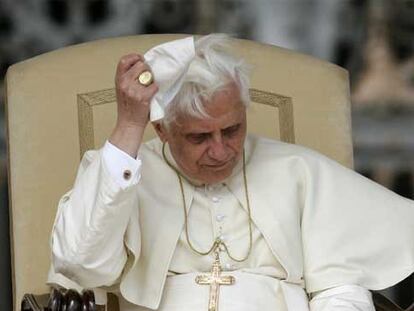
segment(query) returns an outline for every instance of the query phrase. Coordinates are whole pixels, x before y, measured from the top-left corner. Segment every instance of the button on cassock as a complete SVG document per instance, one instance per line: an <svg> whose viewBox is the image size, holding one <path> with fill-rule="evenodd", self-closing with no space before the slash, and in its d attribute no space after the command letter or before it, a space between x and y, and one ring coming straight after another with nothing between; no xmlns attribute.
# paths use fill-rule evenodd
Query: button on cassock
<svg viewBox="0 0 414 311"><path fill-rule="evenodd" d="M220 202L220 198L215 196L213 198L212 196L212 201L215 203L219 203Z"/></svg>
<svg viewBox="0 0 414 311"><path fill-rule="evenodd" d="M217 214L216 217L216 221L218 222L222 222L224 220L225 216L226 215L221 214Z"/></svg>
<svg viewBox="0 0 414 311"><path fill-rule="evenodd" d="M221 234L219 237L219 239L223 242L225 242L227 237L225 236L227 235Z"/></svg>
<svg viewBox="0 0 414 311"><path fill-rule="evenodd" d="M227 263L224 265L226 270L231 270L233 267L234 266L230 263Z"/></svg>

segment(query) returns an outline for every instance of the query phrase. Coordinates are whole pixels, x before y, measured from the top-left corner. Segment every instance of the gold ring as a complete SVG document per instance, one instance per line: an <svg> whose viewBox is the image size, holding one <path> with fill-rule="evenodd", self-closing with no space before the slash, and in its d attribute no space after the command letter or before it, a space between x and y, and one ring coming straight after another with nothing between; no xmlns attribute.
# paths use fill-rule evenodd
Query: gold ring
<svg viewBox="0 0 414 311"><path fill-rule="evenodd" d="M151 72L147 70L144 71L138 75L137 80L141 85L145 86L149 86L153 81L153 76Z"/></svg>

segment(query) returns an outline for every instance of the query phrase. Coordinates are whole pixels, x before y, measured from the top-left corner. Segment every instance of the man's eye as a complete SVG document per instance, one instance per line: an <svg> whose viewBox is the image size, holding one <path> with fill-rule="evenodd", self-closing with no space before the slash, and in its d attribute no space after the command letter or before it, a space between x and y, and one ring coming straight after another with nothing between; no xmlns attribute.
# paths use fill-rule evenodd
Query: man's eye
<svg viewBox="0 0 414 311"><path fill-rule="evenodd" d="M240 124L238 124L227 128L223 130L222 131L223 135L229 137L230 137L236 134L238 131L240 127Z"/></svg>
<svg viewBox="0 0 414 311"><path fill-rule="evenodd" d="M207 135L203 133L204 134L191 134L187 136L187 139L192 143L196 144L200 144L205 141L205 140L207 137Z"/></svg>

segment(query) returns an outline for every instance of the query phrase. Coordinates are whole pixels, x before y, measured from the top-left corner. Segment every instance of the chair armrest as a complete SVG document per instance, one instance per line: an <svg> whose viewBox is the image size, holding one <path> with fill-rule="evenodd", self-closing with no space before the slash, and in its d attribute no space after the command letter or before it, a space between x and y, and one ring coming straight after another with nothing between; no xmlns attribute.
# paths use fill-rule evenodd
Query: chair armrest
<svg viewBox="0 0 414 311"><path fill-rule="evenodd" d="M51 294L40 294L42 295L26 294L24 295L21 304L21 311L59 311L63 310L72 311L84 311L83 305L75 304L71 304L72 307L67 308L62 306L58 309L56 306L51 308L51 302L52 296L57 294L62 295L66 295L67 291L63 289L53 289ZM96 305L94 302L94 296L93 299L93 303L88 305L87 311L105 311L106 309L104 305ZM118 310L117 306L115 308L109 307L107 311L111 311ZM72 293L76 293L76 292L72 290Z"/></svg>
<svg viewBox="0 0 414 311"><path fill-rule="evenodd" d="M375 309L377 311L404 311L404 309L403 309L399 306L383 295L377 292L372 292ZM410 309L407 309L407 311L410 311Z"/></svg>
<svg viewBox="0 0 414 311"><path fill-rule="evenodd" d="M21 311L44 311L48 304L49 296L49 294L36 295L30 294L25 294L22 300L21 305Z"/></svg>

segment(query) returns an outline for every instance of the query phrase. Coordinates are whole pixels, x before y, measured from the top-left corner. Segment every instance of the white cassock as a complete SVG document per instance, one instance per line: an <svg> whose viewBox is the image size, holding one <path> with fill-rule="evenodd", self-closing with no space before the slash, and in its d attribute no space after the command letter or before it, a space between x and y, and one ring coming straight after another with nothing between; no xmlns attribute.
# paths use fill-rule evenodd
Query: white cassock
<svg viewBox="0 0 414 311"><path fill-rule="evenodd" d="M414 269L414 203L392 192L325 157L303 147L250 136L245 141L247 180L253 224L253 247L250 257L242 263L234 262L221 252L224 274L232 274L236 279L235 285L221 286L219 311L276 310L374 310L369 289L375 290L389 287L413 273ZM203 272L209 272L213 260L211 256L198 256L189 248L184 235L184 215L181 193L176 173L163 161L161 141L154 139L141 147L137 161L108 143L100 151L88 151L82 160L73 189L61 198L51 240L53 262L48 283L57 283L67 287L103 287L115 284L112 288L119 291L121 310L142 311L152 309L167 311L207 310L210 287L194 283L195 276ZM248 228L243 175L239 164L228 179L219 185L197 187L184 180L184 190L189 220L190 239L198 249L207 250L217 235L222 237L235 257L243 257L248 248ZM132 177L126 180L122 177L125 170L132 171ZM308 293L315 297L308 303ZM174 162L167 148L167 157Z"/></svg>

